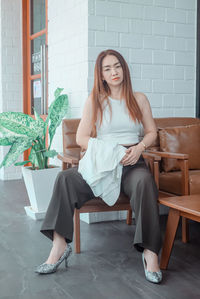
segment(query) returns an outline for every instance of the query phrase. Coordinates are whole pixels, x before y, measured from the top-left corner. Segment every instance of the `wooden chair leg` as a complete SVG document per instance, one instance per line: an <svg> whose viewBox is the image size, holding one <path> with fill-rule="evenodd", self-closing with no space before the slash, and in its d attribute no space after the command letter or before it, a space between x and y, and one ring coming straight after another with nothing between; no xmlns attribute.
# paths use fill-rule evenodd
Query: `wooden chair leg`
<svg viewBox="0 0 200 299"><path fill-rule="evenodd" d="M126 221L127 225L131 225L132 223L132 209L129 209L127 212L127 217Z"/></svg>
<svg viewBox="0 0 200 299"><path fill-rule="evenodd" d="M168 217L166 230L165 235L162 252L161 257L160 268L163 269L167 269L168 264L174 242L175 237L179 222L180 216L178 211L171 208L170 208Z"/></svg>
<svg viewBox="0 0 200 299"><path fill-rule="evenodd" d="M80 215L79 210L75 208L74 213L74 233L75 249L75 253L80 253Z"/></svg>
<svg viewBox="0 0 200 299"><path fill-rule="evenodd" d="M187 243L189 240L189 226L188 219L184 217L182 217L182 241L183 243Z"/></svg>

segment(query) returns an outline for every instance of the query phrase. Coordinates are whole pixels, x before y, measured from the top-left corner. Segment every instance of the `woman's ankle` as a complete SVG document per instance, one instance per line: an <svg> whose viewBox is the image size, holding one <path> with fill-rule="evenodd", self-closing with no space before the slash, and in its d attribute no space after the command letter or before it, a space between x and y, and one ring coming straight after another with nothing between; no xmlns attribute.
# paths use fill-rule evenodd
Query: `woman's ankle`
<svg viewBox="0 0 200 299"><path fill-rule="evenodd" d="M144 249L144 255L147 266L147 270L149 271L156 272L160 270L158 259L158 255L154 252L148 249Z"/></svg>
<svg viewBox="0 0 200 299"><path fill-rule="evenodd" d="M67 244L67 243L64 237L59 234L55 231L54 230L53 239L53 246L58 246L56 245L61 246L65 246L66 248Z"/></svg>

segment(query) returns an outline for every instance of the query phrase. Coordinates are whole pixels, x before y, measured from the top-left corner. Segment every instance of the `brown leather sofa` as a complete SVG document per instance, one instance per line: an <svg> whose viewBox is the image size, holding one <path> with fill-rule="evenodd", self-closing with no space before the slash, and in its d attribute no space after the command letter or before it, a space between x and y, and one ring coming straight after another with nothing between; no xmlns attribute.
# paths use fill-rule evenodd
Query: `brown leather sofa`
<svg viewBox="0 0 200 299"><path fill-rule="evenodd" d="M195 194L200 194L200 119L196 118L176 117L169 118L155 118L156 125L158 130L158 134L156 142L147 150L152 150L162 157L159 169L159 190L167 193L171 193L176 195ZM183 160L185 162L180 165Z"/></svg>
<svg viewBox="0 0 200 299"><path fill-rule="evenodd" d="M158 131L157 141L147 151L156 153L156 155L161 157L161 161L159 163L159 170L155 178L159 187L159 192L160 196L188 195L195 194L200 194L200 119L196 118L176 117L169 118L155 118ZM182 218L182 241L187 242L189 238L187 219Z"/></svg>

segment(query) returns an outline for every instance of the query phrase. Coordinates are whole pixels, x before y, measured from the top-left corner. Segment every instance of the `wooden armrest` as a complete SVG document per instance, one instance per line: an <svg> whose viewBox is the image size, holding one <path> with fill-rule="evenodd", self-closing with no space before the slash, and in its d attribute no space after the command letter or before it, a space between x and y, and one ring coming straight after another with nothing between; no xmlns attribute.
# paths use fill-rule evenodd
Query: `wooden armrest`
<svg viewBox="0 0 200 299"><path fill-rule="evenodd" d="M181 172L181 179L182 191L182 195L187 195L189 192L189 169L188 165L189 161L188 160L189 156L188 154L174 153L169 152L151 151L149 150L148 152L159 156L162 158L166 158L175 159L179 160ZM156 170L155 175L154 175L156 183L159 189L159 171L157 166Z"/></svg>
<svg viewBox="0 0 200 299"><path fill-rule="evenodd" d="M57 157L58 159L65 163L76 164L80 163L79 162L79 159L78 158L68 154L58 154Z"/></svg>
<svg viewBox="0 0 200 299"><path fill-rule="evenodd" d="M189 156L188 154L176 153L167 152L155 151L148 150L148 153L154 154L159 156L163 158L178 159L184 160L188 160Z"/></svg>
<svg viewBox="0 0 200 299"><path fill-rule="evenodd" d="M161 157L157 155L152 152L150 152L146 151L142 153L144 159L148 159L149 158L154 160L155 161L160 161L161 159Z"/></svg>

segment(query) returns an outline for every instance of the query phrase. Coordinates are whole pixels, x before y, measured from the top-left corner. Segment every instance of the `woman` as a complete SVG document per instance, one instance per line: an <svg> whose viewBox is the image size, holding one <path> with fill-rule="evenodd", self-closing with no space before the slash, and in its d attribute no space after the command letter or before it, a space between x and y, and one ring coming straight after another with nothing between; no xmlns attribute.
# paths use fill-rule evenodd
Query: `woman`
<svg viewBox="0 0 200 299"><path fill-rule="evenodd" d="M100 53L96 61L94 76L94 86L92 91L85 104L82 117L77 131L76 142L83 148L87 150L89 139L97 133L97 138L108 140L111 138L127 148L126 153L120 162L123 166L121 181L121 190L129 196L131 206L135 213L136 227L134 241L134 245L137 250L143 252L142 257L146 279L151 282L158 283L162 280L162 274L159 268L158 259L158 255L161 245L161 239L159 225L159 219L157 201L158 193L154 180L141 155L144 150L153 143L157 135L156 127L152 115L150 106L146 96L142 93L132 91L130 75L128 66L121 54L113 50L107 50ZM86 202L94 197L93 192L76 168L72 168L61 172L58 176L55 183L53 194L41 231L46 236L53 240L53 246L49 256L46 262L38 267L36 273L50 273L55 272L64 259L67 264L67 259L71 252L71 248L69 244L72 240L73 236L73 221L74 207L80 208ZM144 137L142 141L139 141L140 124L142 124L144 129Z"/></svg>

